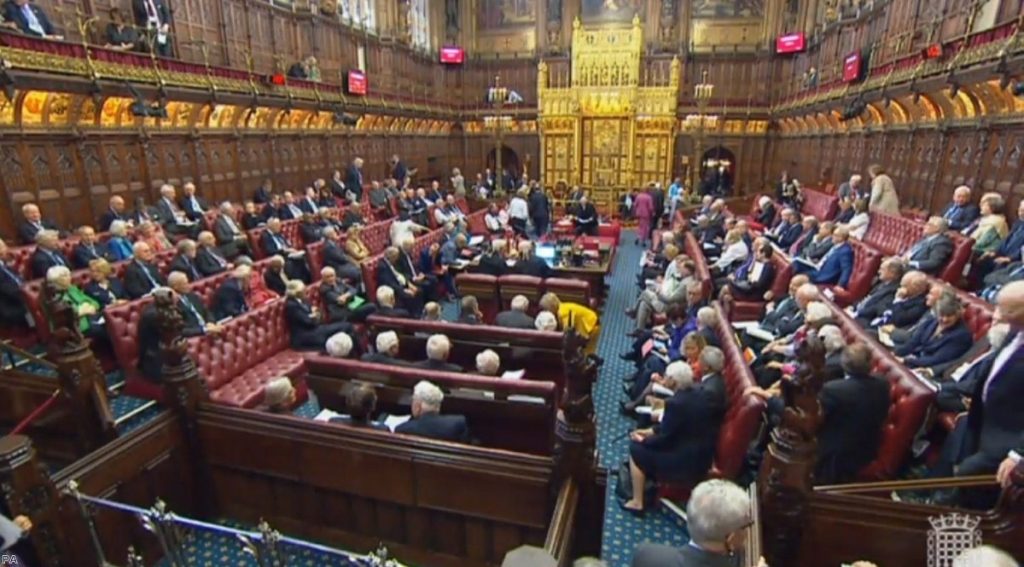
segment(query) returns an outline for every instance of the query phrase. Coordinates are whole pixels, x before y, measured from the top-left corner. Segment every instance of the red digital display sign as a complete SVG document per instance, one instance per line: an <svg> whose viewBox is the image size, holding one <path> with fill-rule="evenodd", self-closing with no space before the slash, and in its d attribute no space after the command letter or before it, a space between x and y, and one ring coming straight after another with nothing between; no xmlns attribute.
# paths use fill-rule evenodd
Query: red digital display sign
<svg viewBox="0 0 1024 567"><path fill-rule="evenodd" d="M455 46L445 46L440 49L440 62L443 64L462 64L465 60L465 51L463 48Z"/></svg>
<svg viewBox="0 0 1024 567"><path fill-rule="evenodd" d="M348 72L346 90L348 94L362 96L367 94L368 84L366 74L361 71L355 70L351 70Z"/></svg>
<svg viewBox="0 0 1024 567"><path fill-rule="evenodd" d="M804 33L793 33L778 37L776 40L776 54L785 54L796 53L804 51L806 47L806 38Z"/></svg>
<svg viewBox="0 0 1024 567"><path fill-rule="evenodd" d="M924 53L924 57L927 59L938 59L942 57L944 53L943 45L940 43L930 44L925 50Z"/></svg>
<svg viewBox="0 0 1024 567"><path fill-rule="evenodd" d="M862 60L861 53L859 51L849 54L844 58L843 71L842 77L844 82L853 82L858 81L861 77Z"/></svg>

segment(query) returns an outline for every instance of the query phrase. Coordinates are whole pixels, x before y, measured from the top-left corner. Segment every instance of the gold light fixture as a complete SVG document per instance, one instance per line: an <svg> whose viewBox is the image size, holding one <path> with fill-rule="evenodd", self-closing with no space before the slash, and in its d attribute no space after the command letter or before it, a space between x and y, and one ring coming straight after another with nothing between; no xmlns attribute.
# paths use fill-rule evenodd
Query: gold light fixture
<svg viewBox="0 0 1024 567"><path fill-rule="evenodd" d="M702 159L706 129L717 129L719 119L718 115L710 115L706 112L714 93L714 85L708 82L708 72L705 68L701 74L701 82L694 86L694 99L699 113L687 115L683 125L688 130L696 130L695 156L692 162L697 165L692 173L692 190L697 191L701 180Z"/></svg>

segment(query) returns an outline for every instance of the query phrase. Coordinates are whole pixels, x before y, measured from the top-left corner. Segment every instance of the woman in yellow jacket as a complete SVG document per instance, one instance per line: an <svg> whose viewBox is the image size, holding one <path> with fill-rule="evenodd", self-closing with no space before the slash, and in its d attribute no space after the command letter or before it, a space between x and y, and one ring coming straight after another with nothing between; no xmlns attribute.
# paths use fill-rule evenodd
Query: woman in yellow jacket
<svg viewBox="0 0 1024 567"><path fill-rule="evenodd" d="M546 293L540 300L539 304L541 308L554 314L559 322L559 329L563 331L571 327L582 336L588 339L587 353L593 353L596 348L597 340L600 329L598 313L588 307L575 303L563 302L553 293Z"/></svg>

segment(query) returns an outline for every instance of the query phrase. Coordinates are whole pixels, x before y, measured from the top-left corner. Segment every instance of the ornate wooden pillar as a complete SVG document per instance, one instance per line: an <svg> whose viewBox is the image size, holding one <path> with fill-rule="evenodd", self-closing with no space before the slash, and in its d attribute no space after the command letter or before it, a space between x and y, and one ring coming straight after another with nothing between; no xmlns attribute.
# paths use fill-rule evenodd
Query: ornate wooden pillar
<svg viewBox="0 0 1024 567"><path fill-rule="evenodd" d="M62 524L58 515L59 495L45 467L39 460L29 438L21 435L11 435L0 438L0 487L5 504L12 517L23 515L29 517L33 525L29 535L41 565L55 567L61 565L63 538Z"/></svg>
<svg viewBox="0 0 1024 567"><path fill-rule="evenodd" d="M557 481L553 486L560 486L562 480L572 476L582 488L593 485L595 458L595 445L596 431L592 393L593 384L596 378L599 365L594 358L584 353L588 340L569 328L563 338L563 361L567 376L565 389L561 394L561 403L556 423L556 445L555 452Z"/></svg>
<svg viewBox="0 0 1024 567"><path fill-rule="evenodd" d="M59 298L54 288L46 283L43 293L44 311L52 328L51 337L47 346L49 357L56 365L63 398L70 408L76 424L78 450L82 456L117 437L115 421L108 404L106 378L98 362L90 349L90 341L82 336L78 326L78 317L73 308Z"/></svg>
<svg viewBox="0 0 1024 567"><path fill-rule="evenodd" d="M761 520L764 554L769 565L796 565L807 512L808 501L813 489L813 478L817 454L816 436L822 417L818 396L823 382L824 349L820 340L809 336L802 346L798 355L801 361L800 367L792 380L783 381L783 394L786 404L782 420L775 428L758 477L758 492L761 496Z"/></svg>

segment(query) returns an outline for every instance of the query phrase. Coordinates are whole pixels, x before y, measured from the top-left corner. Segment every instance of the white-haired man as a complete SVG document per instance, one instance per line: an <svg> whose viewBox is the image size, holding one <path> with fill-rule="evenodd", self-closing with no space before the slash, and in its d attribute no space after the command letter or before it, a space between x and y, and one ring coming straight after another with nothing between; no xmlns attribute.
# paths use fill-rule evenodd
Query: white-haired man
<svg viewBox="0 0 1024 567"><path fill-rule="evenodd" d="M491 349L487 349L477 354L476 359L476 370L478 374L489 376L498 376L501 364L499 355Z"/></svg>
<svg viewBox="0 0 1024 567"><path fill-rule="evenodd" d="M379 285L376 291L377 315L384 317L405 318L410 318L411 316L408 310L396 306L396 295L394 289L389 286L383 285Z"/></svg>
<svg viewBox="0 0 1024 567"><path fill-rule="evenodd" d="M213 231L221 254L230 259L242 254L251 254L248 237L236 221L234 207L230 201L224 201L220 206L220 211L213 225Z"/></svg>
<svg viewBox="0 0 1024 567"><path fill-rule="evenodd" d="M440 334L434 334L429 337L426 344L426 353L427 357L425 360L414 363L413 366L430 370L461 373L463 370L460 366L447 362L451 349L451 343L447 336Z"/></svg>
<svg viewBox="0 0 1024 567"><path fill-rule="evenodd" d="M534 323L536 330L553 332L558 330L558 323L557 319L553 313L549 311L541 311L536 317Z"/></svg>
<svg viewBox="0 0 1024 567"><path fill-rule="evenodd" d="M499 313L495 318L495 325L500 327L526 329L535 329L535 323L533 318L528 313L530 303L528 298L523 295L515 295L510 304L510 309Z"/></svg>
<svg viewBox="0 0 1024 567"><path fill-rule="evenodd" d="M963 231L972 225L980 217L980 211L978 206L971 203L972 192L971 188L965 185L961 185L954 190L952 203L944 210L942 216L948 223L948 230Z"/></svg>
<svg viewBox="0 0 1024 567"><path fill-rule="evenodd" d="M927 274L934 275L943 269L953 254L954 244L946 233L949 228L949 222L943 217L933 216L927 221L921 239L910 248L903 256L909 268L914 270L918 270Z"/></svg>
<svg viewBox="0 0 1024 567"><path fill-rule="evenodd" d="M444 396L440 388L428 381L424 380L416 384L413 391L411 412L413 417L397 427L394 432L454 442L470 442L470 436L465 417L460 415L439 415Z"/></svg>
<svg viewBox="0 0 1024 567"><path fill-rule="evenodd" d="M58 239L65 236L53 222L42 218L41 212L38 206L34 203L26 203L21 209L23 220L18 227L18 235L21 243L27 245L35 243L35 238L38 232L45 230L53 230L58 232Z"/></svg>
<svg viewBox="0 0 1024 567"><path fill-rule="evenodd" d="M70 263L59 248L59 234L56 230L45 229L37 232L35 236L36 248L30 259L31 270L35 278L45 278L50 267L59 266L69 267Z"/></svg>
<svg viewBox="0 0 1024 567"><path fill-rule="evenodd" d="M407 362L398 358L400 347L400 342L396 331L384 331L377 335L375 341L375 352L362 354L361 360L365 362L369 362L399 366L409 366Z"/></svg>
<svg viewBox="0 0 1024 567"><path fill-rule="evenodd" d="M136 242L133 246L133 259L129 262L124 274L124 287L127 294L131 299L138 299L148 294L158 287L163 286L166 282L154 262L155 254L150 246L144 242Z"/></svg>
<svg viewBox="0 0 1024 567"><path fill-rule="evenodd" d="M183 186L183 194L180 201L180 207L185 213L188 218L193 221L199 221L209 209L209 207L205 200L200 197L196 194L196 187L194 183L190 182L186 182Z"/></svg>
<svg viewBox="0 0 1024 567"><path fill-rule="evenodd" d="M370 315L376 311L376 307L360 297L358 289L346 283L339 278L334 268L326 265L321 271L320 296L331 321L363 322Z"/></svg>
<svg viewBox="0 0 1024 567"><path fill-rule="evenodd" d="M348 358L353 349L353 342L351 336L344 332L339 332L329 337L325 345L325 349L328 355L335 358Z"/></svg>
<svg viewBox="0 0 1024 567"><path fill-rule="evenodd" d="M247 265L239 265L233 269L231 276L222 283L215 293L212 303L212 310L217 320L238 316L248 311L249 307L247 296L253 269Z"/></svg>
<svg viewBox="0 0 1024 567"><path fill-rule="evenodd" d="M199 229L198 225L188 219L186 215L179 207L176 202L176 190L171 184L163 184L160 189L160 197L155 206L161 225L166 233L170 235L186 235L191 238L195 237Z"/></svg>

